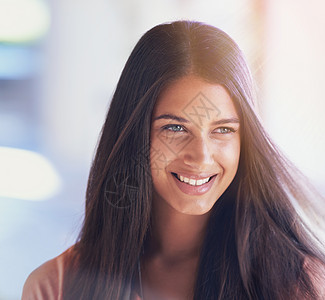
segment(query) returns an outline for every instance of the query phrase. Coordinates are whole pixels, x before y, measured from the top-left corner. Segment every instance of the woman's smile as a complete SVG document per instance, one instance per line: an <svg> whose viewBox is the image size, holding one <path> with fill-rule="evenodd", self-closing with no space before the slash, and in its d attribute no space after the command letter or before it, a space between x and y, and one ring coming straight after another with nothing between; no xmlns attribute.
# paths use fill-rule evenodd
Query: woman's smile
<svg viewBox="0 0 325 300"><path fill-rule="evenodd" d="M173 177L178 188L184 193L190 195L200 195L204 194L209 191L215 181L217 175L215 175L207 177L193 176L187 177L173 173L172 172Z"/></svg>
<svg viewBox="0 0 325 300"><path fill-rule="evenodd" d="M184 175L185 174L181 175L176 173L172 173L179 181L184 182L190 185L195 186L195 185L199 186L208 182L214 175L209 176L205 176L201 175L202 176Z"/></svg>
<svg viewBox="0 0 325 300"><path fill-rule="evenodd" d="M239 118L233 102L225 88L220 85L208 83L194 76L186 76L168 86L159 96L152 116L151 139L151 153L159 151L165 159L161 160L151 154L151 167L154 190L154 201L159 202L163 201L176 210L183 213L196 215L208 212L217 200L228 187L236 174L239 160L240 149Z"/></svg>

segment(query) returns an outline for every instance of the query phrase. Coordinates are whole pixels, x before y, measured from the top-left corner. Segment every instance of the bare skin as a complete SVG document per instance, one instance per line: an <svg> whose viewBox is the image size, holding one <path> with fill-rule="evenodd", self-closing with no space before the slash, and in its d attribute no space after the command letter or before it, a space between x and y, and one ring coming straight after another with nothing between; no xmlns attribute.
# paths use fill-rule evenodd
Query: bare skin
<svg viewBox="0 0 325 300"><path fill-rule="evenodd" d="M163 201L154 201L154 211L159 213L154 214L153 234L154 238L150 242L146 250L142 266L142 279L144 299L148 300L153 299L159 300L168 299L189 299L193 298L193 286L194 286L200 250L203 241L206 224L209 214L201 215L197 216L185 215L176 211Z"/></svg>
<svg viewBox="0 0 325 300"><path fill-rule="evenodd" d="M195 76L187 76L171 84L159 97L153 113L153 118L151 130L151 167L154 193L153 198L151 239L146 246L141 262L143 298L147 300L178 300L193 299L193 291L195 284L199 257L211 209L217 200L230 184L236 173L238 166L240 150L239 118L231 98L227 92L222 86L208 83ZM185 181L185 177L191 181Z"/></svg>

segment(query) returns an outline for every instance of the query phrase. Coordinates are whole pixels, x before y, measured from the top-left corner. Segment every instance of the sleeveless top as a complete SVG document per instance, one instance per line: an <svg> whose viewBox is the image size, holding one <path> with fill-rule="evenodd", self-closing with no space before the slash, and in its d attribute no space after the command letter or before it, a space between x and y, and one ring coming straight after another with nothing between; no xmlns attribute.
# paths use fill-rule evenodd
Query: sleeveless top
<svg viewBox="0 0 325 300"><path fill-rule="evenodd" d="M63 283L65 270L70 255L72 251L73 247L71 247L64 252L58 256L46 262L32 272L28 277L24 285L22 295L22 300L63 300ZM141 298L137 292L133 291L130 284L127 288L126 293L125 300L141 300Z"/></svg>
<svg viewBox="0 0 325 300"><path fill-rule="evenodd" d="M62 300L63 284L65 269L69 260L69 257L73 250L73 246L60 255L51 260L48 261L32 272L27 279L23 287L22 300ZM308 273L312 274L312 280L315 287L320 295L320 299L325 299L325 271L323 267L319 267L316 261L307 259L305 262L305 267ZM142 294L142 290L138 293L135 288L134 289L130 283L126 290L126 297L122 300L140 300L144 298L138 294ZM139 266L137 275L140 280L141 278L141 271ZM299 299L305 299L303 296Z"/></svg>

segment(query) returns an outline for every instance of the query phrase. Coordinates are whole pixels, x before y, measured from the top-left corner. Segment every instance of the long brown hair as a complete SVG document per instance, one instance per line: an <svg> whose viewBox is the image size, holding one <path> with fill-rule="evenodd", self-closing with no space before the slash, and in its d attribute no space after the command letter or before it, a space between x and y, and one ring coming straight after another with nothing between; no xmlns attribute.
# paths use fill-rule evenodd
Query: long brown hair
<svg viewBox="0 0 325 300"><path fill-rule="evenodd" d="M194 299L287 299L300 295L308 299L317 299L317 292L312 283L312 279L304 266L307 257L325 263L323 253L311 237L291 201L292 196L308 202L288 171L289 165L268 137L254 111L254 98L251 76L242 53L236 43L224 32L212 26L197 22L178 21L168 24L158 25L147 32L136 45L124 68L113 96L91 169L87 188L85 217L82 230L73 251L73 255L64 281L64 295L66 299L124 299L137 269L137 264L150 227L152 188L149 157L151 116L156 100L163 89L170 83L189 74L194 74L209 82L223 85L227 89L239 112L241 125L241 150L239 167L234 180L212 209L204 244L201 251L196 283L194 290Z"/></svg>

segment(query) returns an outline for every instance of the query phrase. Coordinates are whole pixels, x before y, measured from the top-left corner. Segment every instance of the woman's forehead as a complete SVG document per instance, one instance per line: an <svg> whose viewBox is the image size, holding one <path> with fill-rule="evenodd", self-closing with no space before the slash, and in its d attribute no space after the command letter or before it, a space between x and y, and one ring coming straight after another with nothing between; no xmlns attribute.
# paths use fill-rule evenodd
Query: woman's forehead
<svg viewBox="0 0 325 300"><path fill-rule="evenodd" d="M228 92L222 85L209 83L196 76L190 75L174 81L170 84L162 91L157 100L152 117L156 117L161 114L176 113L181 116L192 119L193 118L199 119L200 118L216 119L222 117L232 118L238 117L238 115L233 102Z"/></svg>

